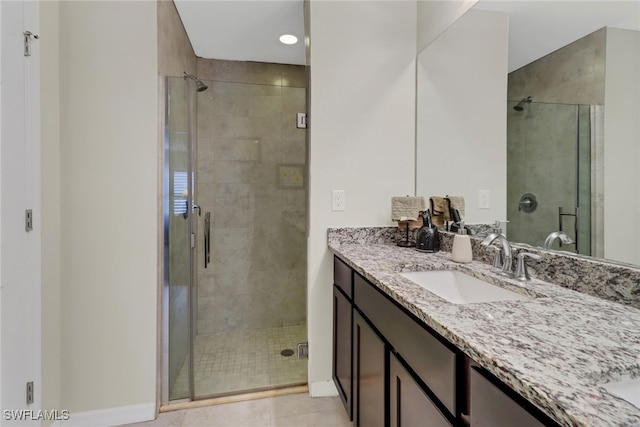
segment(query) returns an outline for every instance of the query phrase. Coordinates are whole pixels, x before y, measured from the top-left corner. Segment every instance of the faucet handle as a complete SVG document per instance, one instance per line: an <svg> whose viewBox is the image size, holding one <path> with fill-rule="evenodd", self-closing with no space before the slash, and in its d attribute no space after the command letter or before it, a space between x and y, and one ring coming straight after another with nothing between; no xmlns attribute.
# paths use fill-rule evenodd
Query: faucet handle
<svg viewBox="0 0 640 427"><path fill-rule="evenodd" d="M493 245L486 246L488 247L486 248L491 249L495 252L494 254L494 258L492 268L493 271L498 271L502 270L502 256L501 258L502 249L498 247Z"/></svg>
<svg viewBox="0 0 640 427"><path fill-rule="evenodd" d="M543 259L540 255L535 254L526 252L520 252L517 256L518 260L517 261L515 276L517 280L526 281L530 280L530 276L529 276L525 260L526 256L527 257L537 260Z"/></svg>

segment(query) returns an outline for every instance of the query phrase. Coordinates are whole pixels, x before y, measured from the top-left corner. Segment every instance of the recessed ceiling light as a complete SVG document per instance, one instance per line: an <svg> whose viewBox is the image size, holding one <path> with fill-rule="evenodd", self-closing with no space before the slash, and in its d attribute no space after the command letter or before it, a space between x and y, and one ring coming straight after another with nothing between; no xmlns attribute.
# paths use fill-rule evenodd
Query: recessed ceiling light
<svg viewBox="0 0 640 427"><path fill-rule="evenodd" d="M291 45L297 43L298 40L296 36L288 34L283 34L285 35L281 35L279 39L281 43Z"/></svg>

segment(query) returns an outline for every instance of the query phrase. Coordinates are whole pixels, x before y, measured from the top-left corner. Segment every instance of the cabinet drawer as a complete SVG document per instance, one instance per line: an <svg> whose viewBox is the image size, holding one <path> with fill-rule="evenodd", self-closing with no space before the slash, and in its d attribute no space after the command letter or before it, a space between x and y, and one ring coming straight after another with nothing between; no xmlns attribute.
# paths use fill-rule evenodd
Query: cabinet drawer
<svg viewBox="0 0 640 427"><path fill-rule="evenodd" d="M340 288L347 295L349 299L353 299L352 282L352 269L348 266L338 258L334 256L334 284Z"/></svg>
<svg viewBox="0 0 640 427"><path fill-rule="evenodd" d="M400 355L450 412L453 417L457 416L456 399L456 352L442 342L373 286L358 274L354 274L354 303L372 323L396 351Z"/></svg>
<svg viewBox="0 0 640 427"><path fill-rule="evenodd" d="M470 427L533 427L556 426L557 424L541 413L537 417L501 389L507 387L494 384L497 380L491 378L474 366L470 371ZM533 411L540 412L522 398L518 396L518 400L532 407Z"/></svg>

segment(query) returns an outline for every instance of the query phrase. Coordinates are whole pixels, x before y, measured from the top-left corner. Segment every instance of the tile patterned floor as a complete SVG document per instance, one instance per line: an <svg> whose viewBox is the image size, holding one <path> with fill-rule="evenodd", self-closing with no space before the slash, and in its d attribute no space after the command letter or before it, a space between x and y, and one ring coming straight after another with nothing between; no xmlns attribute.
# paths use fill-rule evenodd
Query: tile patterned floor
<svg viewBox="0 0 640 427"><path fill-rule="evenodd" d="M194 351L195 355L195 392L198 397L209 396L224 393L245 391L269 387L306 383L307 379L307 359L297 359L297 344L306 341L306 325L296 325L283 327L225 333L202 334L196 336ZM172 399L188 397L187 367L185 363L170 393ZM294 355L289 357L282 356L280 352L284 349L294 350Z"/></svg>
<svg viewBox="0 0 640 427"><path fill-rule="evenodd" d="M270 427L348 427L352 425L349 420L341 401L338 397L324 397L312 398L304 393L248 401L238 402L171 412L161 413L155 421L127 425L126 427Z"/></svg>

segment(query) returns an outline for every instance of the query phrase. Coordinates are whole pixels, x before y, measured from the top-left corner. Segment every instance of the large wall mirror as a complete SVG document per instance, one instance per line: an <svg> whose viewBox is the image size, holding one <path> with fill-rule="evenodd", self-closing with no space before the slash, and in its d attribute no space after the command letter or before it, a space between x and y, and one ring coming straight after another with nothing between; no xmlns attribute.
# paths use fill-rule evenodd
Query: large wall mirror
<svg viewBox="0 0 640 427"><path fill-rule="evenodd" d="M508 219L506 230L510 240L542 247L550 232L563 230L575 242L559 247L558 240L550 248L640 265L640 1L498 1L480 0L418 55L416 174L417 195L463 195L466 201L466 218L469 223L490 223L498 219Z"/></svg>

